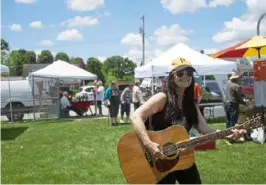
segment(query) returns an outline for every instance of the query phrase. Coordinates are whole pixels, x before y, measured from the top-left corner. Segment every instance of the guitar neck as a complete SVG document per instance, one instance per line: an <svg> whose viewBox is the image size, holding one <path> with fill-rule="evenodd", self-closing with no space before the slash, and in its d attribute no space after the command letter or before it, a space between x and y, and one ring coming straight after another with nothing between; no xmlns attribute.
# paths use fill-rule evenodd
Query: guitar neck
<svg viewBox="0 0 266 185"><path fill-rule="evenodd" d="M218 139L222 139L231 134L232 134L232 129L243 129L244 127L243 125L239 125L237 126L223 130L216 132L208 134L206 134L206 135L191 139L192 140L185 141L177 144L179 148L193 148L199 145L204 144L209 142L214 141Z"/></svg>

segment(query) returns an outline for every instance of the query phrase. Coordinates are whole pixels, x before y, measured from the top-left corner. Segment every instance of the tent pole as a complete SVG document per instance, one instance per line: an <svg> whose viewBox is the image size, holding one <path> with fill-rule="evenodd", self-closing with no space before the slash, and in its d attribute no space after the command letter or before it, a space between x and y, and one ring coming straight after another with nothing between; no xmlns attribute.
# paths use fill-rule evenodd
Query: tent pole
<svg viewBox="0 0 266 185"><path fill-rule="evenodd" d="M35 95L34 91L35 93L34 84L34 74L32 77L32 91L33 97L32 95L33 101L33 110L34 122L36 120L35 109Z"/></svg>
<svg viewBox="0 0 266 185"><path fill-rule="evenodd" d="M11 119L12 124L14 122L13 119L13 111L12 107L11 94L10 82L10 78L9 73L8 71L8 78L9 92L9 99L10 103L9 101L10 105Z"/></svg>

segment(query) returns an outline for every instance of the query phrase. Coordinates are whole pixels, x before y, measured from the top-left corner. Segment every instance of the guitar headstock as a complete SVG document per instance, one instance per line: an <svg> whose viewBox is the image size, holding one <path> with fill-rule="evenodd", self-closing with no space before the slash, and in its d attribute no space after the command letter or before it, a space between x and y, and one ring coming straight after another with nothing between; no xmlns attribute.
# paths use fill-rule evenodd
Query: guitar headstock
<svg viewBox="0 0 266 185"><path fill-rule="evenodd" d="M254 115L250 118L248 117L246 122L243 123L243 125L244 129L249 130L256 129L254 128L262 127L262 126L266 127L265 113L264 111L260 113L257 113L254 117Z"/></svg>

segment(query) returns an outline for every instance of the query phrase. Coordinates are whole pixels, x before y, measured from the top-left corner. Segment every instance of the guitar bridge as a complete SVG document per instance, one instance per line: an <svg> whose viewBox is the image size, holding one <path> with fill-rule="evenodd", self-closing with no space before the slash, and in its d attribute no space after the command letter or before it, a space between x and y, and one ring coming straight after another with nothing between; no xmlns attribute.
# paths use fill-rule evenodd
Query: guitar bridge
<svg viewBox="0 0 266 185"><path fill-rule="evenodd" d="M151 167L155 167L154 166L152 159L152 156L151 156L149 151L147 150L146 149L144 155L145 153L145 157Z"/></svg>

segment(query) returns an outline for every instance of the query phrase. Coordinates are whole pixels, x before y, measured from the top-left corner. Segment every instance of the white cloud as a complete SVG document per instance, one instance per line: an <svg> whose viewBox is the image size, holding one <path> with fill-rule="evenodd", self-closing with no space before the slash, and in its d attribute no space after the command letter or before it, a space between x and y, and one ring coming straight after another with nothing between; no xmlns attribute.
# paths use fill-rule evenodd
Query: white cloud
<svg viewBox="0 0 266 185"><path fill-rule="evenodd" d="M9 26L9 29L12 31L22 31L22 26L18 24L13 24Z"/></svg>
<svg viewBox="0 0 266 185"><path fill-rule="evenodd" d="M165 46L178 43L179 42L185 42L189 40L190 39L186 36L191 33L192 33L192 30L188 30L188 31L181 28L178 24L175 24L168 27L164 25L158 28L154 31L154 36L156 37L156 41L158 45L165 45Z"/></svg>
<svg viewBox="0 0 266 185"><path fill-rule="evenodd" d="M100 60L100 62L104 63L103 62L108 58L104 56L97 56L99 57L95 57Z"/></svg>
<svg viewBox="0 0 266 185"><path fill-rule="evenodd" d="M84 37L83 36L77 29L68 29L58 34L57 39L58 40L80 40Z"/></svg>
<svg viewBox="0 0 266 185"><path fill-rule="evenodd" d="M39 45L42 46L47 47L55 45L54 44L52 41L48 40L43 40L39 42Z"/></svg>
<svg viewBox="0 0 266 185"><path fill-rule="evenodd" d="M111 16L111 13L107 11L105 11L104 14L106 16Z"/></svg>
<svg viewBox="0 0 266 185"><path fill-rule="evenodd" d="M242 41L256 35L257 22L260 16L264 13L266 9L266 5L265 0L246 0L247 11L240 17L233 17L231 21L225 21L224 23L224 27L212 37L213 41L218 43L227 42L231 42ZM261 23L260 29L261 35L265 35L266 33L266 22L264 19Z"/></svg>
<svg viewBox="0 0 266 185"><path fill-rule="evenodd" d="M161 0L161 3L165 9L169 10L172 14L180 14L186 12L195 13L198 9L203 8L214 8L218 6L227 6L227 7L237 1L235 0L213 0L209 1L209 5L207 0Z"/></svg>
<svg viewBox="0 0 266 185"><path fill-rule="evenodd" d="M89 11L97 9L99 6L104 5L104 0L67 0L67 5L69 9L80 11Z"/></svg>
<svg viewBox="0 0 266 185"><path fill-rule="evenodd" d="M35 21L33 22L32 22L28 25L32 28L39 29L43 28L42 22L40 21Z"/></svg>
<svg viewBox="0 0 266 185"><path fill-rule="evenodd" d="M154 30L154 31L153 35L152 35L147 38L145 38L145 46L147 47L151 42L155 41L157 44L158 45L163 46L167 46L178 43L179 42L185 42L189 40L190 39L186 36L193 32L192 30L186 30L182 29L179 25L175 24L168 27L164 25ZM121 39L121 44L125 45L134 46L142 46L142 38L141 34L137 33L129 33Z"/></svg>
<svg viewBox="0 0 266 185"><path fill-rule="evenodd" d="M126 57L127 57L136 63L140 63L142 60L142 50L137 48L132 48L123 56ZM158 49L153 49L155 50L146 50L145 53L145 62L147 63L149 62L156 57L157 57L162 53L164 52Z"/></svg>
<svg viewBox="0 0 266 185"><path fill-rule="evenodd" d="M142 44L142 38L140 34L132 33L128 33L123 39L122 37L121 44L135 46L141 46Z"/></svg>
<svg viewBox="0 0 266 185"><path fill-rule="evenodd" d="M214 8L218 6L227 6L227 7L234 3L236 0L212 0L211 2L210 0L209 7L210 7Z"/></svg>
<svg viewBox="0 0 266 185"><path fill-rule="evenodd" d="M36 2L36 0L15 0L16 3L21 3L30 4Z"/></svg>
<svg viewBox="0 0 266 185"><path fill-rule="evenodd" d="M207 7L207 4L205 0L161 0L161 3L165 9L167 9L173 14L177 14L185 12L189 12L194 13L197 9Z"/></svg>
<svg viewBox="0 0 266 185"><path fill-rule="evenodd" d="M88 16L83 17L77 16L75 17L67 20L62 23L63 25L68 24L68 27L84 26L88 26L98 24L99 22L100 21L96 18L95 18Z"/></svg>
<svg viewBox="0 0 266 185"><path fill-rule="evenodd" d="M203 50L205 54L211 54L215 53L219 51L219 49L215 48L204 48Z"/></svg>

